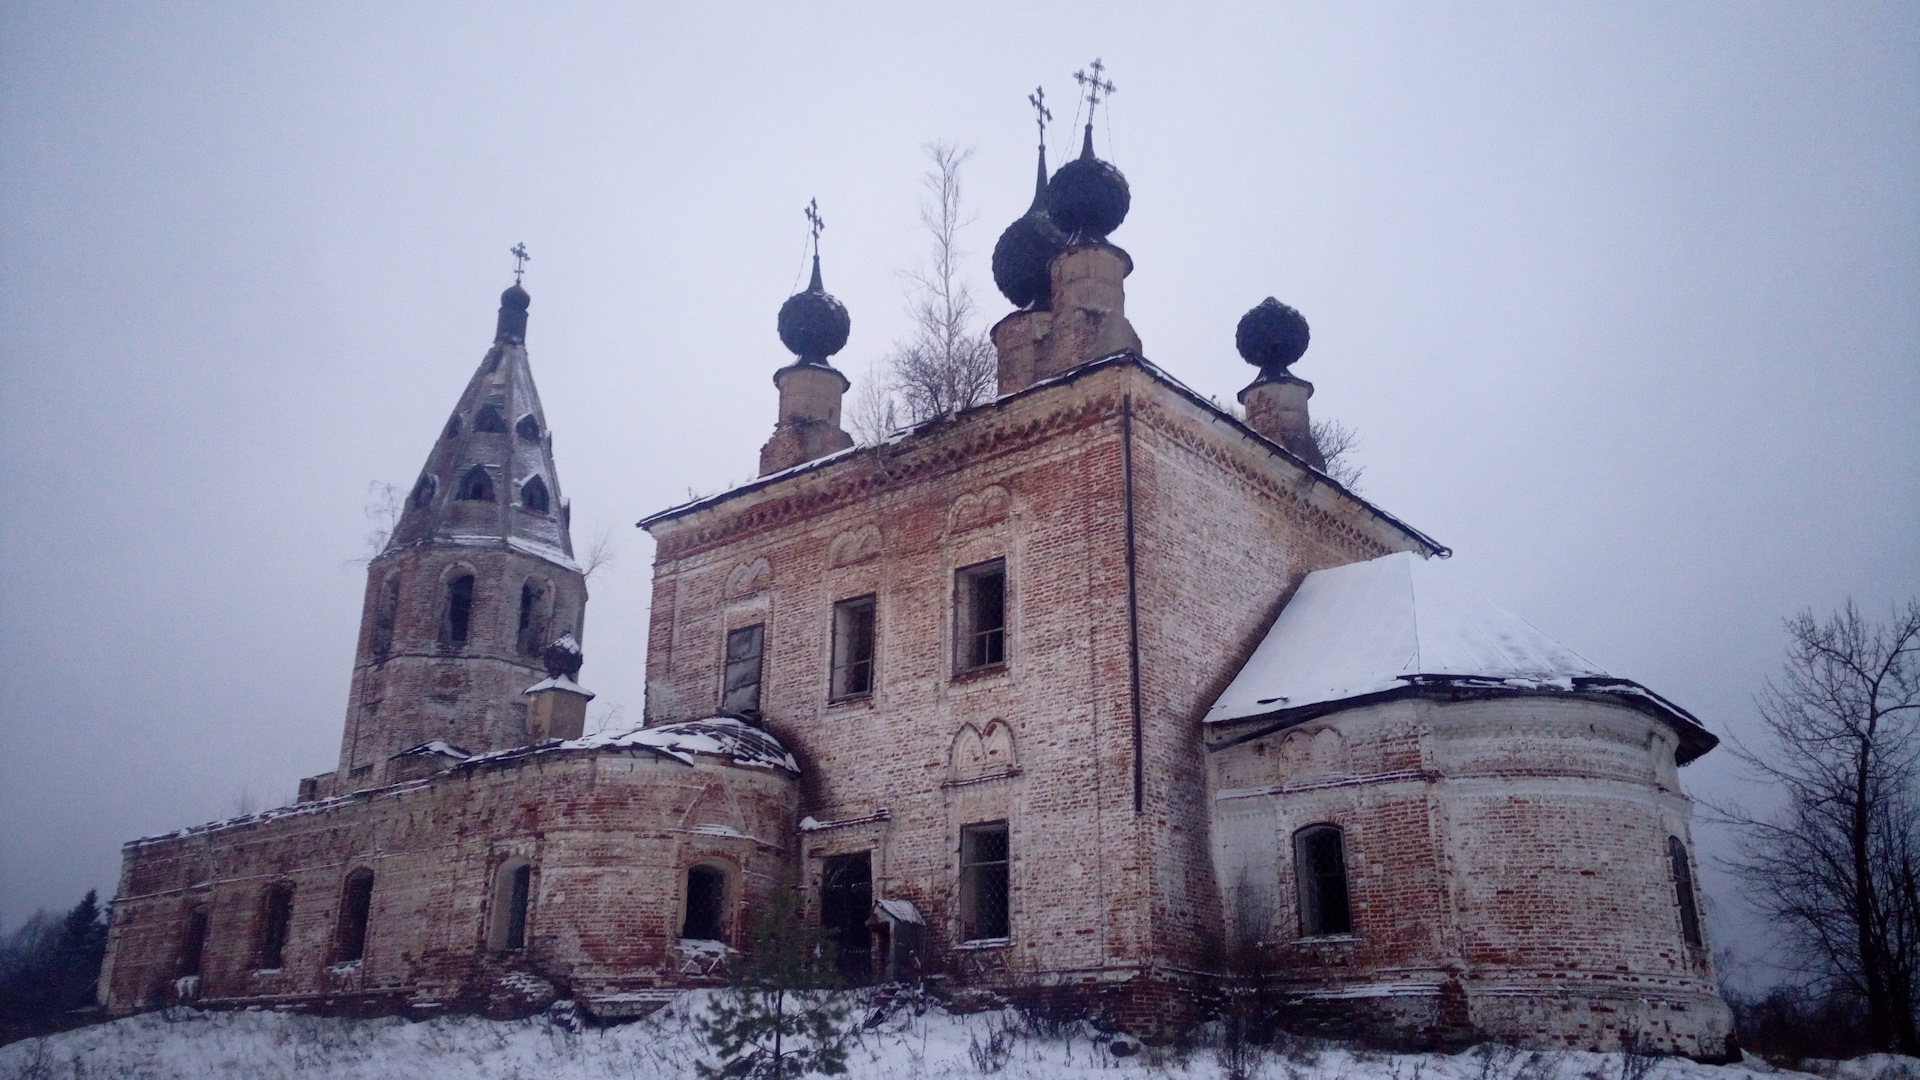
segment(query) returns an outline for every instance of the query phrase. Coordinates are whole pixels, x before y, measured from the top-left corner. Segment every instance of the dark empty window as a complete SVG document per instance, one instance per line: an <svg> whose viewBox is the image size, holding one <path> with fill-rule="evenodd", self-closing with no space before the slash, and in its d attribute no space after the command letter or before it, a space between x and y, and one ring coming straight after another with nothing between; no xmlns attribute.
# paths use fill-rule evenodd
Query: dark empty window
<svg viewBox="0 0 1920 1080"><path fill-rule="evenodd" d="M449 419L443 433L443 438L447 439L451 439L455 437L460 433L461 425L459 416L456 414Z"/></svg>
<svg viewBox="0 0 1920 1080"><path fill-rule="evenodd" d="M256 966L261 969L281 969L290 925L293 885L283 882L270 885L263 896L261 933Z"/></svg>
<svg viewBox="0 0 1920 1080"><path fill-rule="evenodd" d="M539 441L541 434L540 424L532 414L526 414L517 423L515 429L520 438L529 441Z"/></svg>
<svg viewBox="0 0 1920 1080"><path fill-rule="evenodd" d="M545 590L540 582L530 579L524 583L521 595L517 631L517 642L520 653L533 656L543 651L548 642L546 638L547 622L544 611Z"/></svg>
<svg viewBox="0 0 1920 1080"><path fill-rule="evenodd" d="M764 623L730 630L727 635L723 693L721 713L757 718L760 710L760 691L764 641Z"/></svg>
<svg viewBox="0 0 1920 1080"><path fill-rule="evenodd" d="M1305 827L1295 834L1294 841L1300 908L1301 932L1303 936L1347 935L1352 929L1342 831L1337 826L1322 824Z"/></svg>
<svg viewBox="0 0 1920 1080"><path fill-rule="evenodd" d="M495 880L492 917L489 932L489 947L497 951L516 950L525 948L527 919L531 882L531 865L525 858L507 860L499 869Z"/></svg>
<svg viewBox="0 0 1920 1080"><path fill-rule="evenodd" d="M1006 659L1006 576L1004 559L996 560L957 570L955 594L956 632L956 670L961 672L1004 664Z"/></svg>
<svg viewBox="0 0 1920 1080"><path fill-rule="evenodd" d="M1686 846L1677 836L1670 836L1668 842L1669 854L1679 913L1684 938L1687 944L1698 947L1703 944L1689 858Z"/></svg>
<svg viewBox="0 0 1920 1080"><path fill-rule="evenodd" d="M499 407L495 405L490 404L483 407L476 415L474 421L474 428L475 432L494 433L506 433L507 427Z"/></svg>
<svg viewBox="0 0 1920 1080"><path fill-rule="evenodd" d="M395 574L384 579L375 607L370 644L372 654L377 658L385 658L391 650L400 599L399 576Z"/></svg>
<svg viewBox="0 0 1920 1080"><path fill-rule="evenodd" d="M726 872L718 867L701 865L690 868L687 874L686 908L681 937L686 939L721 940L726 886Z"/></svg>
<svg viewBox="0 0 1920 1080"><path fill-rule="evenodd" d="M447 585L447 601L445 631L445 639L451 644L463 644L468 640L475 581L471 574L458 576Z"/></svg>
<svg viewBox="0 0 1920 1080"><path fill-rule="evenodd" d="M490 476L484 467L476 465L463 476L457 494L457 499L469 501L495 501L494 487Z"/></svg>
<svg viewBox="0 0 1920 1080"><path fill-rule="evenodd" d="M830 698L837 700L870 694L873 688L875 644L875 596L868 596L842 601L835 605L833 619L833 659Z"/></svg>
<svg viewBox="0 0 1920 1080"><path fill-rule="evenodd" d="M361 960L364 955L374 879L373 870L361 867L348 875L343 889L336 942L335 963L345 963Z"/></svg>
<svg viewBox="0 0 1920 1080"><path fill-rule="evenodd" d="M417 508L424 508L430 505L437 491L437 481L435 477L428 475L423 475L418 480L411 496L412 505Z"/></svg>
<svg viewBox="0 0 1920 1080"><path fill-rule="evenodd" d="M180 970L183 975L194 976L200 973L204 951L209 931L209 911L203 907L196 907L189 914L187 929L180 956Z"/></svg>
<svg viewBox="0 0 1920 1080"><path fill-rule="evenodd" d="M1009 936L1009 842L1006 822L964 826L961 835L960 903L963 940L972 941L1005 938Z"/></svg>
<svg viewBox="0 0 1920 1080"><path fill-rule="evenodd" d="M841 975L856 983L871 975L872 943L868 923L873 907L870 853L860 853L829 857L824 861L821 888L821 926L826 937L834 943L837 968Z"/></svg>
<svg viewBox="0 0 1920 1080"><path fill-rule="evenodd" d="M542 478L533 477L524 484L521 490L521 501L524 508L530 511L545 514L549 508L549 492Z"/></svg>

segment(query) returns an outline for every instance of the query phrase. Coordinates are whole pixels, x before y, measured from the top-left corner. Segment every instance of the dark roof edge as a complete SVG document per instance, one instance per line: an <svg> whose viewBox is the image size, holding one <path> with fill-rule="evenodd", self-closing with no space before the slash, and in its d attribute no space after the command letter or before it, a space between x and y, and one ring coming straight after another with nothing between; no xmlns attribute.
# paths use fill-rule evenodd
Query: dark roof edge
<svg viewBox="0 0 1920 1080"><path fill-rule="evenodd" d="M1234 427L1243 436L1310 474L1317 481L1331 486L1394 529L1414 540L1430 555L1444 558L1452 556L1452 550L1382 509L1279 444L1263 436L1145 358L1128 350L1078 365L1068 371L955 414L940 417L897 431L881 444L853 447L747 482L728 490L667 508L641 519L636 526L645 529L702 510L793 476L803 474L904 439L977 410L1000 407L1022 397L1107 368L1131 364Z"/></svg>

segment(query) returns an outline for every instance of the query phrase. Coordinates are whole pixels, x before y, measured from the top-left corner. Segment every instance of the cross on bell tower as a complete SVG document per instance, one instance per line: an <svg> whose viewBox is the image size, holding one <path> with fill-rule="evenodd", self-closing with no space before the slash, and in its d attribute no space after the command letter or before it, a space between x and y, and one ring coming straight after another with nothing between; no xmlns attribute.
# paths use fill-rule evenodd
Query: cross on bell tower
<svg viewBox="0 0 1920 1080"><path fill-rule="evenodd" d="M1028 99L1035 112L1041 145L1044 149L1045 127L1052 118L1051 113L1044 103L1044 87L1036 87L1034 93L1029 95Z"/></svg>
<svg viewBox="0 0 1920 1080"><path fill-rule="evenodd" d="M806 218L809 222L812 242L814 249L814 256L817 262L819 254L819 237L824 228L824 221L818 212L817 199L810 199L809 203L804 212Z"/></svg>
<svg viewBox="0 0 1920 1080"><path fill-rule="evenodd" d="M524 265L531 257L523 241L509 251L516 259L515 276L515 285L520 284L524 269Z"/></svg>
<svg viewBox="0 0 1920 1080"><path fill-rule="evenodd" d="M1110 96L1117 89L1111 81L1103 80L1104 63L1097 57L1090 65L1093 74L1088 75L1086 69L1076 72L1073 76L1076 82L1087 89L1087 99L1089 108L1087 126L1091 131L1094 111L1102 99L1102 94Z"/></svg>

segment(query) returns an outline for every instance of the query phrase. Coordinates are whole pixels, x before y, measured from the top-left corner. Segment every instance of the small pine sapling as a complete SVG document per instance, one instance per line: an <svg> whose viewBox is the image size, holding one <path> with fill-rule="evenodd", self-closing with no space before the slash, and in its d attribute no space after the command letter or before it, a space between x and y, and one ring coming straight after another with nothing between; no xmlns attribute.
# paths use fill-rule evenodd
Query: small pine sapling
<svg viewBox="0 0 1920 1080"><path fill-rule="evenodd" d="M727 992L715 996L707 1012L696 1020L697 1029L718 1063L699 1063L698 1072L706 1080L794 1080L811 1074L838 1075L847 1072L848 1044L853 1036L849 1005L837 982L831 943L818 928L807 925L795 892L780 889L768 910L754 921L752 950L729 964L733 983Z"/></svg>

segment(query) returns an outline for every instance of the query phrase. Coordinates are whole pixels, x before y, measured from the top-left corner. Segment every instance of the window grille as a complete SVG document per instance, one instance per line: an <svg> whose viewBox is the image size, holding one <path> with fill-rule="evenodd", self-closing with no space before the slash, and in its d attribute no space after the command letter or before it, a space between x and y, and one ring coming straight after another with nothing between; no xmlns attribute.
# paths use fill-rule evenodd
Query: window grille
<svg viewBox="0 0 1920 1080"><path fill-rule="evenodd" d="M867 923L873 908L870 852L831 856L824 861L821 889L821 923L824 933L836 946L836 965L842 977L857 984L872 974L872 939Z"/></svg>
<svg viewBox="0 0 1920 1080"><path fill-rule="evenodd" d="M713 866L701 865L690 868L687 874L686 906L681 937L685 939L721 940L725 897L726 875L724 870Z"/></svg>
<svg viewBox="0 0 1920 1080"><path fill-rule="evenodd" d="M963 941L1002 939L1009 936L1009 847L1008 828L1005 822L964 826L961 835L961 876L960 903Z"/></svg>
<svg viewBox="0 0 1920 1080"><path fill-rule="evenodd" d="M293 886L287 883L277 883L267 889L264 896L262 929L256 967L269 970L282 968L290 923Z"/></svg>
<svg viewBox="0 0 1920 1080"><path fill-rule="evenodd" d="M1683 935L1687 944L1698 947L1703 944L1695 894L1687 849L1684 843L1676 836L1670 836L1668 841L1669 855Z"/></svg>
<svg viewBox="0 0 1920 1080"><path fill-rule="evenodd" d="M1337 826L1321 824L1306 827L1295 834L1296 873L1299 888L1301 931L1303 936L1325 936L1351 933L1352 926L1342 832Z"/></svg>
<svg viewBox="0 0 1920 1080"><path fill-rule="evenodd" d="M838 602L834 610L833 660L830 694L831 700L839 700L871 694L874 682L875 620L876 599L873 595Z"/></svg>
<svg viewBox="0 0 1920 1080"><path fill-rule="evenodd" d="M343 891L336 945L335 963L345 963L360 960L364 957L374 875L370 869L361 868L348 875Z"/></svg>
<svg viewBox="0 0 1920 1080"><path fill-rule="evenodd" d="M445 628L446 640L452 644L463 644L468 640L470 626L475 580L472 575L462 575L449 582L447 592L447 615Z"/></svg>
<svg viewBox="0 0 1920 1080"><path fill-rule="evenodd" d="M1004 558L956 570L955 604L956 624L956 673L1005 664L1006 659L1006 575Z"/></svg>
<svg viewBox="0 0 1920 1080"><path fill-rule="evenodd" d="M757 718L760 711L760 692L764 646L764 623L730 630L727 635L721 713Z"/></svg>

